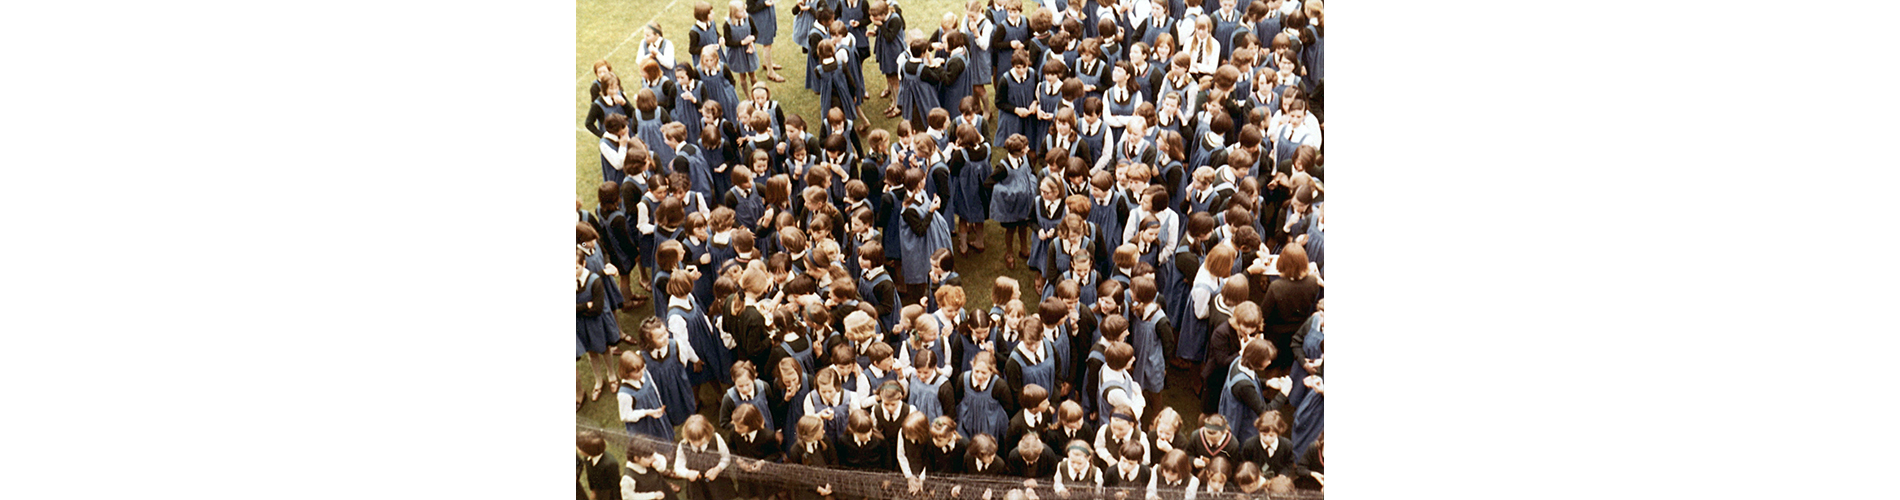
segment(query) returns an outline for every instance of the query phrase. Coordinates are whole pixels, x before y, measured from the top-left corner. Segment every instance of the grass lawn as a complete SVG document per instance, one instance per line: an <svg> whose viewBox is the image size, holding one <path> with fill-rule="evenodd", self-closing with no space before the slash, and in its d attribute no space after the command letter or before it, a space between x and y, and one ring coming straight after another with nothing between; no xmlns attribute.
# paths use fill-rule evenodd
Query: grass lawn
<svg viewBox="0 0 1900 500"><path fill-rule="evenodd" d="M592 64L605 57L622 74L623 84L638 86L633 72L642 26L650 20L658 23L677 48L677 57L684 60L686 34L693 22L692 9L695 0L578 0L577 5L575 112L572 124L576 132L576 162L577 198L590 210L597 205L595 193L601 181L598 138L580 126L589 108L588 89L593 79ZM779 36L772 53L787 82L775 83L759 78L774 88L774 94L789 115L796 113L815 124L816 95L803 88L805 56L790 38L793 0L778 0ZM986 233L986 245L992 250L958 262L971 310L986 311L990 308L990 283L999 275L1013 276L1027 287L1034 283L1034 273L1020 265L1011 271L1002 264L1002 230L993 222ZM954 0L902 0L909 28L931 33L944 12L961 8L962 2ZM873 129L894 129L896 120L881 116L890 99L875 97L886 88L874 61L866 61L864 69L868 98L863 107ZM578 414L578 423L608 429L621 429L613 398L605 393L600 400L588 403ZM1185 391L1175 391L1159 403L1172 406L1191 422L1198 418L1199 401ZM650 305L617 316L624 332L650 315ZM1188 383L1186 374L1169 369L1168 386L1183 387ZM618 462L626 442L609 439L609 452ZM725 11L724 2L713 2L715 22ZM577 362L577 371L585 378L590 368L585 361ZM716 408L701 407L701 413L713 417ZM644 283L635 283L635 294L643 294ZM1025 300L1032 313L1037 305L1031 300Z"/></svg>

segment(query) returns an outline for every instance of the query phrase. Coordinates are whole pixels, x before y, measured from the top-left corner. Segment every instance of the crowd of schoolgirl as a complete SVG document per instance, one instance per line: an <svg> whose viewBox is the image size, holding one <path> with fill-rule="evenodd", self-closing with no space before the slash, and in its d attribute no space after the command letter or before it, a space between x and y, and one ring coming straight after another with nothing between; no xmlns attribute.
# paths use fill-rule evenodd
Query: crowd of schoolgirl
<svg viewBox="0 0 1900 500"><path fill-rule="evenodd" d="M1021 493L1071 495L1134 487L1161 498L1279 493L1323 487L1323 288L1324 208L1322 158L1323 7L1320 1L1048 0L1027 15L1020 0L977 0L944 15L931 34L907 26L904 11L892 0L797 1L789 35L807 56L805 89L819 96L816 110L784 110L767 82L783 82L769 54L779 30L774 0L729 2L723 17L701 0L682 48L655 25L646 26L630 81L598 61L585 126L600 136L601 183L592 210L577 203L577 355L592 369L579 380L576 405L611 396L626 432L676 444L669 450L635 439L623 476L602 482L600 435L580 439L582 498L701 499L850 496L826 484L765 484L725 470L757 470L761 461L902 474L889 496L987 498L987 492L932 489L923 479L950 474L1017 476L1042 481ZM1002 229L1004 267L1028 266L1035 278L965 282L956 263L982 257L990 221ZM866 130L864 73L869 58L887 81L885 117L903 117L890 129ZM1195 394L1201 417L1194 425L1160 402L1162 394ZM967 303L969 287L990 287L990 304Z"/></svg>

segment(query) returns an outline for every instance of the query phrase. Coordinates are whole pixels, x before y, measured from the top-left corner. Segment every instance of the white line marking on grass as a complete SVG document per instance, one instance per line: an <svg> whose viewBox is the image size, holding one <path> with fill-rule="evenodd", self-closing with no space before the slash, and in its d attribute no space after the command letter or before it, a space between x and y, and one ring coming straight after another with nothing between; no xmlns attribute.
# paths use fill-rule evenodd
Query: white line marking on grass
<svg viewBox="0 0 1900 500"><path fill-rule="evenodd" d="M674 7L678 2L678 0L673 0L651 18L637 27L613 49L608 53L596 60L604 60L613 55L629 41L637 35L643 30L645 25L653 23L662 14ZM591 69L583 73L577 80L577 84L585 81L593 75Z"/></svg>

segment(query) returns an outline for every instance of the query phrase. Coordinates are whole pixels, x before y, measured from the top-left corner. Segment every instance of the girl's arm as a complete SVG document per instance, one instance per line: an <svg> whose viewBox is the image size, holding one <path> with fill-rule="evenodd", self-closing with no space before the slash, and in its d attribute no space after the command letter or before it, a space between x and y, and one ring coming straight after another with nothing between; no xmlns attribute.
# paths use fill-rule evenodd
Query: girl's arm
<svg viewBox="0 0 1900 500"><path fill-rule="evenodd" d="M732 26L730 20L722 24L722 29L725 47L737 48L745 46L743 42L744 37L735 36L732 30Z"/></svg>
<svg viewBox="0 0 1900 500"><path fill-rule="evenodd" d="M708 471L708 479L714 479L730 466L732 459L729 448L720 433L714 432L713 437L720 456L720 461Z"/></svg>
<svg viewBox="0 0 1900 500"><path fill-rule="evenodd" d="M1212 298L1212 292L1206 290L1197 286L1190 293L1191 298L1190 300L1193 305L1193 313L1196 318L1204 319L1208 317L1209 307L1208 303Z"/></svg>
<svg viewBox="0 0 1900 500"><path fill-rule="evenodd" d="M587 316L599 316L605 312L605 280L596 280L590 287L590 291L596 299L577 306L577 311Z"/></svg>
<svg viewBox="0 0 1900 500"><path fill-rule="evenodd" d="M603 125L605 116L604 109L597 104L590 104L589 111L584 120L584 125L586 129L597 137L604 135L604 129Z"/></svg>
<svg viewBox="0 0 1900 500"><path fill-rule="evenodd" d="M922 212L907 207L903 212L902 216L907 228L916 236L922 237L927 235L929 223Z"/></svg>
<svg viewBox="0 0 1900 500"><path fill-rule="evenodd" d="M647 204L636 201L636 228L643 234L652 235L654 232L656 225L650 213Z"/></svg>

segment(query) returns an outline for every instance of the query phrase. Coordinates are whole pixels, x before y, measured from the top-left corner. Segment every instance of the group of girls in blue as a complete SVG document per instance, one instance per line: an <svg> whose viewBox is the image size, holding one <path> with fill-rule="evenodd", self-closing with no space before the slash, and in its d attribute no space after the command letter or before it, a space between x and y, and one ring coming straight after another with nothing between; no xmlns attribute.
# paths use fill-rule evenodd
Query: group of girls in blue
<svg viewBox="0 0 1900 500"><path fill-rule="evenodd" d="M781 108L770 46L780 33L774 0L731 1L722 21L701 1L681 55L657 26L648 26L627 81L606 61L597 62L584 129L599 136L601 175L593 209L577 206L577 411L608 394L627 432L669 441L703 439L695 417L716 421L718 443L744 443L745 458L906 474L1005 474L1095 483L1176 491L1270 491L1323 488L1323 5L1318 1L1049 0L1026 12L1020 0L974 0L935 19L910 18L893 0L799 0L787 35L807 55L805 90L815 95L816 109ZM867 65L884 75L885 128L865 117ZM688 489L688 497L748 498L743 473L724 486ZM831 494L828 485L784 490L807 499ZM1186 394L1199 404L1169 408L1162 399ZM1003 269L969 270L957 262L1000 262ZM987 305L971 298L988 288ZM701 473L672 477L705 482Z"/></svg>

